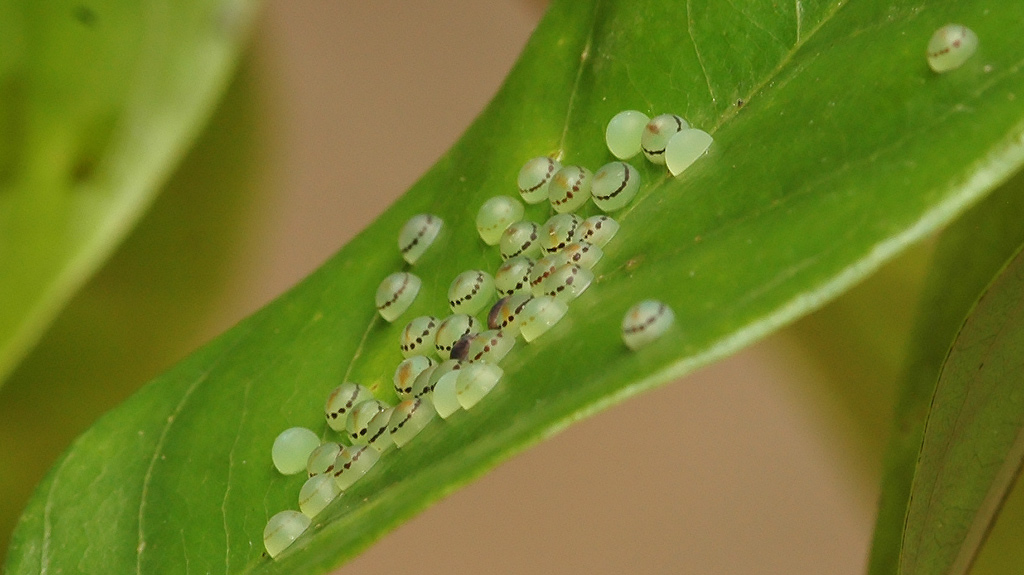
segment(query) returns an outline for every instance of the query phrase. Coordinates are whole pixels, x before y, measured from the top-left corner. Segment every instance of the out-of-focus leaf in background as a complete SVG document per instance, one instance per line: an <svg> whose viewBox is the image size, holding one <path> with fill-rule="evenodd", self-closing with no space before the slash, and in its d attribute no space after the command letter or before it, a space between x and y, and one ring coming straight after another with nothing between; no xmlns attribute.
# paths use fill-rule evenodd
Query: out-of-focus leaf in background
<svg viewBox="0 0 1024 575"><path fill-rule="evenodd" d="M936 246L931 269L926 280L903 374L892 433L886 455L878 517L871 556L870 571L873 575L894 574L898 569L903 529L914 474L937 381L947 353L964 320L987 285L1024 241L1024 228L1018 216L1024 209L1024 176L1018 174L944 232ZM1024 509L1015 503L1011 515L1019 521L1005 521L1005 528L998 530L989 547L1000 552L982 554L989 559L979 563L977 573L997 573L1018 572L1024 558L1018 546Z"/></svg>
<svg viewBox="0 0 1024 575"><path fill-rule="evenodd" d="M211 335L211 327L223 324L223 309L232 309L231 299L245 281L239 270L254 254L249 238L268 196L267 106L257 64L251 56L244 60L211 120L145 216L110 259L74 297L0 391L0 487L0 541L7 541L32 489L71 440L101 415Z"/></svg>
<svg viewBox="0 0 1024 575"><path fill-rule="evenodd" d="M143 213L200 128L224 88L257 3L249 0L190 0L182 2L140 2L129 0L57 0L40 2L0 1L0 383L5 379L80 285L97 269Z"/></svg>

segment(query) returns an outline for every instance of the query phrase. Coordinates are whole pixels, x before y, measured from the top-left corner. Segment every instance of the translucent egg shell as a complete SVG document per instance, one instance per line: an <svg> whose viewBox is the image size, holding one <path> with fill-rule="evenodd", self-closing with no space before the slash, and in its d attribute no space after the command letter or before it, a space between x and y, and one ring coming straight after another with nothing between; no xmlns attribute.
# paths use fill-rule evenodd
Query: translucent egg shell
<svg viewBox="0 0 1024 575"><path fill-rule="evenodd" d="M613 219L604 215L596 215L588 218L583 222L582 229L578 239L602 248L615 236L620 228L620 225Z"/></svg>
<svg viewBox="0 0 1024 575"><path fill-rule="evenodd" d="M408 309L417 296L421 286L420 278L408 272L397 272L386 277L379 286L376 293L376 307L382 318L389 322L393 321Z"/></svg>
<svg viewBox="0 0 1024 575"><path fill-rule="evenodd" d="M666 165L672 175L677 176L703 155L712 144L713 138L703 130L689 128L676 133L669 141L666 147L665 154Z"/></svg>
<svg viewBox="0 0 1024 575"><path fill-rule="evenodd" d="M442 378L435 386L431 396L434 408L438 415L445 419L462 408L457 398L456 387L458 376L454 377Z"/></svg>
<svg viewBox="0 0 1024 575"><path fill-rule="evenodd" d="M609 212L618 210L628 205L638 193L640 186L640 175L636 168L625 162L612 162L601 167L594 175L591 193L593 197L594 204L603 211Z"/></svg>
<svg viewBox="0 0 1024 575"><path fill-rule="evenodd" d="M603 257L604 253L602 249L585 241L579 241L569 244L561 253L567 263L574 263L588 269L593 269L596 265Z"/></svg>
<svg viewBox="0 0 1024 575"><path fill-rule="evenodd" d="M281 432L276 438L272 447L272 460L278 471L285 475L292 475L304 471L310 455L320 444L320 439L318 435L309 429L301 427L292 427Z"/></svg>
<svg viewBox="0 0 1024 575"><path fill-rule="evenodd" d="M317 515L340 494L341 490L336 483L332 474L318 474L308 479L300 489L299 498L299 505L301 512L309 518L313 518Z"/></svg>
<svg viewBox="0 0 1024 575"><path fill-rule="evenodd" d="M429 214L420 214L410 218L400 231L398 238L398 246L403 258L410 264L414 264L430 246L437 237L443 225L443 221L437 216Z"/></svg>
<svg viewBox="0 0 1024 575"><path fill-rule="evenodd" d="M517 256L503 262L501 266L496 270L494 277L495 288L499 297L503 297L511 295L515 293L525 291L529 289L529 280L530 272L534 264L534 260L525 256Z"/></svg>
<svg viewBox="0 0 1024 575"><path fill-rule="evenodd" d="M594 277L593 272L576 264L569 263L558 268L546 279L540 285L540 295L551 296L564 303L568 303L580 296L592 284Z"/></svg>
<svg viewBox="0 0 1024 575"><path fill-rule="evenodd" d="M571 212L553 215L541 228L539 241L543 254L554 254L576 239L582 230L583 220Z"/></svg>
<svg viewBox="0 0 1024 575"><path fill-rule="evenodd" d="M456 382L456 396L461 406L465 409L470 409L474 406L496 386L503 374L503 369L493 364L480 362L468 364L461 372Z"/></svg>
<svg viewBox="0 0 1024 575"><path fill-rule="evenodd" d="M927 51L927 61L932 70L938 73L944 73L960 67L976 52L979 42L976 32L960 24L948 24L935 31L928 44Z"/></svg>
<svg viewBox="0 0 1024 575"><path fill-rule="evenodd" d="M437 369L440 364L429 367L417 375L412 385L412 390L407 398L414 398L423 397L432 392L433 386L431 379L432 375Z"/></svg>
<svg viewBox="0 0 1024 575"><path fill-rule="evenodd" d="M436 333L435 346L438 355L442 360L449 359L451 351L455 343L461 338L466 335L477 333L481 330L480 322L470 315L466 314L454 314L443 320Z"/></svg>
<svg viewBox="0 0 1024 575"><path fill-rule="evenodd" d="M433 353L436 334L440 321L435 316L420 316L410 321L403 331L400 340L400 349L404 357L408 358L413 356Z"/></svg>
<svg viewBox="0 0 1024 575"><path fill-rule="evenodd" d="M499 241L499 248L502 258L506 260L519 256L536 257L541 251L539 241L539 227L536 223L525 220L511 224L503 233Z"/></svg>
<svg viewBox="0 0 1024 575"><path fill-rule="evenodd" d="M553 327L564 317L568 310L567 305L551 296L539 296L531 300L523 310L519 326L520 331L525 341L530 342L536 339Z"/></svg>
<svg viewBox="0 0 1024 575"><path fill-rule="evenodd" d="M625 161L641 152L641 137L645 127L651 119L645 114L635 110L625 110L615 115L608 123L605 136L608 149L616 157Z"/></svg>
<svg viewBox="0 0 1024 575"><path fill-rule="evenodd" d="M536 204L548 200L547 186L554 175L562 166L559 162L547 157L537 157L526 162L519 172L517 180L519 191L524 201L530 204Z"/></svg>
<svg viewBox="0 0 1024 575"><path fill-rule="evenodd" d="M386 411L391 406L379 400L371 399L355 405L350 411L346 427L349 438L353 444L365 445L369 443L373 437L380 433L382 427L386 428L386 423L378 421L374 424L376 416Z"/></svg>
<svg viewBox="0 0 1024 575"><path fill-rule="evenodd" d="M465 365L464 361L456 359L451 359L441 363L430 375L428 383L429 391L431 394L438 384L448 378L452 378L457 377L458 373ZM476 334L467 337L475 338Z"/></svg>
<svg viewBox="0 0 1024 575"><path fill-rule="evenodd" d="M335 431L344 431L346 426L348 412L357 404L374 398L373 393L367 388L356 383L346 382L334 389L328 396L324 410L328 425Z"/></svg>
<svg viewBox="0 0 1024 575"><path fill-rule="evenodd" d="M544 257L536 262L531 271L529 282L532 295L543 295L544 292L542 284L559 268L569 262L563 253L556 253Z"/></svg>
<svg viewBox="0 0 1024 575"><path fill-rule="evenodd" d="M396 406L389 421L390 435L397 447L401 448L427 426L435 415L435 410L429 398L424 397L402 401Z"/></svg>
<svg viewBox="0 0 1024 575"><path fill-rule="evenodd" d="M491 329L496 329L505 330L514 333L518 325L519 317L526 304L533 298L532 294L527 292L521 292L504 298L500 305L489 313L488 326Z"/></svg>
<svg viewBox="0 0 1024 575"><path fill-rule="evenodd" d="M565 166L554 175L548 186L548 198L554 210L559 213L574 212L583 206L591 196L591 188L593 177L592 173L584 167L578 166Z"/></svg>
<svg viewBox="0 0 1024 575"><path fill-rule="evenodd" d="M413 384L416 378L424 371L436 363L430 358L425 356L411 356L400 363L393 377L393 384L397 396L403 399L412 398Z"/></svg>
<svg viewBox="0 0 1024 575"><path fill-rule="evenodd" d="M522 219L525 210L522 203L508 196L496 196L483 203L477 214L476 225L479 235L487 245L497 245L502 233L509 225Z"/></svg>
<svg viewBox="0 0 1024 575"><path fill-rule="evenodd" d="M622 322L622 335L625 345L631 349L636 350L656 340L666 333L674 322L674 313L665 303L655 300L645 300L636 304L627 311Z"/></svg>
<svg viewBox="0 0 1024 575"><path fill-rule="evenodd" d="M662 114L651 119L645 127L641 136L641 148L646 158L653 163L661 165L665 164L664 154L666 145L671 137L678 132L689 127L688 123L682 118L673 114Z"/></svg>
<svg viewBox="0 0 1024 575"><path fill-rule="evenodd" d="M451 283L448 292L449 305L453 313L461 313L473 315L479 312L489 305L495 294L494 280L490 274L481 270L469 270L458 275Z"/></svg>
<svg viewBox="0 0 1024 575"><path fill-rule="evenodd" d="M311 519L302 513L292 510L286 510L278 513L270 518L264 530L263 537L266 550L273 559L289 546L306 531L311 523Z"/></svg>
<svg viewBox="0 0 1024 575"><path fill-rule="evenodd" d="M515 332L506 332L499 330L492 329L473 336L469 343L466 360L470 362L479 362L498 363L514 348L516 341Z"/></svg>
<svg viewBox="0 0 1024 575"><path fill-rule="evenodd" d="M339 488L344 491L361 478L379 461L380 452L371 447L363 445L353 445L343 449L335 463L334 479Z"/></svg>
<svg viewBox="0 0 1024 575"><path fill-rule="evenodd" d="M325 442L312 451L307 461L306 470L310 477L321 474L330 474L333 470L335 461L342 448L340 444L333 442Z"/></svg>

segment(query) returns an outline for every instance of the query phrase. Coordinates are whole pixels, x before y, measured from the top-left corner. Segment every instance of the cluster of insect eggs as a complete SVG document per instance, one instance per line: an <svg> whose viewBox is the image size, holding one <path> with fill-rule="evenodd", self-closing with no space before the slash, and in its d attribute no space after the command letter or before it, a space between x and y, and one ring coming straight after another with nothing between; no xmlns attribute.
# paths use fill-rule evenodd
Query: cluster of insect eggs
<svg viewBox="0 0 1024 575"><path fill-rule="evenodd" d="M268 555L275 557L303 533L317 514L371 469L391 444L401 448L431 422L436 414L446 419L461 409L471 409L497 385L504 372L497 364L512 350L519 335L529 343L547 332L567 313L569 303L584 293L594 280L593 267L603 258L603 248L617 233L620 225L608 215L597 215L584 219L574 213L590 200L605 213L626 207L641 187L639 171L624 161L610 162L594 173L580 166L564 166L549 157L537 157L526 162L517 177L520 196L526 203L550 202L555 214L542 225L522 219L526 210L520 201L507 195L490 198L478 209L476 228L484 243L498 246L503 261L493 275L483 270L467 270L453 279L447 294L451 314L443 319L429 315L412 318L402 331L399 347L404 357L393 377L395 393L402 401L394 407L376 398L368 388L352 382L343 383L329 394L324 410L328 426L345 437L348 444L322 440L312 430L297 427L285 430L275 440L271 455L275 466L282 474L309 473L299 493L299 511L285 510L270 518L263 533ZM643 152L654 163L666 163L675 175L680 154L670 142L680 142L679 134L698 133L677 116L663 115L651 119L639 112L627 111L614 116L605 133L609 150L622 161ZM628 310L622 324L623 342L634 350L657 339L671 327L674 317L670 307L649 299ZM390 323L398 319L415 301L423 284L418 275L403 270L387 276L379 286L374 300L380 316ZM444 223L437 215L421 214L409 219L398 234L398 249L407 264L415 264L439 236ZM688 143L691 163L710 146L710 135L702 148ZM490 306L485 324L475 317Z"/></svg>

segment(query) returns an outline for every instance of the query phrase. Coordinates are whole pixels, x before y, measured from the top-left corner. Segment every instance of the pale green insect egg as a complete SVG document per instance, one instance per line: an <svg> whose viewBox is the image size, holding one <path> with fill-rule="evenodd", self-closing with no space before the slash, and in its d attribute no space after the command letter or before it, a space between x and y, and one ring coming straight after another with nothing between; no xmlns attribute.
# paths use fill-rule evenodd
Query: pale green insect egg
<svg viewBox="0 0 1024 575"><path fill-rule="evenodd" d="M439 357L444 360L449 359L454 344L463 336L479 332L481 328L480 323L475 317L467 314L453 314L444 320L439 327L436 334L435 348Z"/></svg>
<svg viewBox="0 0 1024 575"><path fill-rule="evenodd" d="M410 321L403 331L400 340L400 349L404 357L408 358L413 356L433 353L436 334L440 321L434 316L420 316Z"/></svg>
<svg viewBox="0 0 1024 575"><path fill-rule="evenodd" d="M335 461L341 450L341 445L334 442L325 442L312 451L307 461L306 470L310 477L321 474L330 473L333 471Z"/></svg>
<svg viewBox="0 0 1024 575"><path fill-rule="evenodd" d="M429 398L422 397L403 401L396 406L389 421L389 425L391 438L397 447L401 448L427 426L435 415L435 410Z"/></svg>
<svg viewBox="0 0 1024 575"><path fill-rule="evenodd" d="M386 425L373 425L374 418L379 414L384 412L391 407L384 402L376 399L371 399L356 404L349 413L346 428L349 438L353 444L365 445L370 443L371 439L380 432L380 427L386 427Z"/></svg>
<svg viewBox="0 0 1024 575"><path fill-rule="evenodd" d="M301 512L309 518L313 518L317 515L340 494L341 490L336 483L332 474L320 474L309 478L303 485L299 494L299 505Z"/></svg>
<svg viewBox="0 0 1024 575"><path fill-rule="evenodd" d="M588 218L584 221L579 239L598 247L603 248L617 233L621 226L613 219L604 215L596 215Z"/></svg>
<svg viewBox="0 0 1024 575"><path fill-rule="evenodd" d="M544 294L543 283L560 267L569 262L563 253L555 253L544 257L536 262L531 271L529 282L531 293L536 296Z"/></svg>
<svg viewBox="0 0 1024 575"><path fill-rule="evenodd" d="M431 379L432 375L438 368L441 364L437 364L429 367L418 374L413 382L410 394L407 398L413 398L424 397L432 392L433 385Z"/></svg>
<svg viewBox="0 0 1024 575"><path fill-rule="evenodd" d="M592 173L584 167L578 166L565 166L554 175L548 186L548 198L554 210L559 213L574 212L583 206L591 196L591 188L593 177Z"/></svg>
<svg viewBox="0 0 1024 575"><path fill-rule="evenodd" d="M625 345L631 349L636 350L656 340L666 333L674 322L674 313L665 303L655 300L644 300L631 307L624 316L622 323L622 335Z"/></svg>
<svg viewBox="0 0 1024 575"><path fill-rule="evenodd" d="M630 158L641 152L641 136L650 118L644 113L634 110L625 110L615 115L609 122L606 129L606 143L609 150L615 157L624 160Z"/></svg>
<svg viewBox="0 0 1024 575"><path fill-rule="evenodd" d="M506 330L512 333L516 331L522 311L528 302L534 298L531 292L520 292L502 299L489 314L488 321L488 327L492 329Z"/></svg>
<svg viewBox="0 0 1024 575"><path fill-rule="evenodd" d="M410 264L414 264L430 246L437 237L443 225L443 220L437 216L429 214L419 214L409 219L400 231L398 238L398 246L403 258Z"/></svg>
<svg viewBox="0 0 1024 575"><path fill-rule="evenodd" d="M320 445L320 438L311 430L301 427L292 427L281 432L274 441L272 449L272 460L278 471L285 475L292 475L305 470L310 453Z"/></svg>
<svg viewBox="0 0 1024 575"><path fill-rule="evenodd" d="M302 513L292 510L286 510L278 513L270 518L264 530L263 537L266 550L270 557L274 558L289 546L306 531L311 523L311 519Z"/></svg>
<svg viewBox="0 0 1024 575"><path fill-rule="evenodd" d="M502 233L509 225L522 219L525 210L522 203L508 196L496 196L483 203L477 214L476 224L479 235L487 245L497 245Z"/></svg>
<svg viewBox="0 0 1024 575"><path fill-rule="evenodd" d="M928 43L927 52L927 61L932 70L938 73L943 73L960 67L974 54L977 49L979 41L975 32L961 24L947 24L935 32Z"/></svg>
<svg viewBox="0 0 1024 575"><path fill-rule="evenodd" d="M640 186L640 174L633 166L624 162L612 162L603 166L595 173L591 192L593 197L594 204L603 211L607 212L619 210L629 204L637 194Z"/></svg>
<svg viewBox="0 0 1024 575"><path fill-rule="evenodd" d="M393 321L408 309L417 296L421 286L420 278L408 272L397 272L386 277L379 286L376 293L376 307L382 318L389 322Z"/></svg>
<svg viewBox="0 0 1024 575"><path fill-rule="evenodd" d="M554 254L576 239L582 230L583 220L574 214L570 213L563 213L552 216L540 229L539 238L542 252L546 254Z"/></svg>
<svg viewBox="0 0 1024 575"><path fill-rule="evenodd" d="M673 114L662 114L651 119L643 130L641 138L641 148L648 160L655 164L664 165L665 161L664 155L666 146L670 138L678 132L689 127L688 123L682 118Z"/></svg>
<svg viewBox="0 0 1024 575"><path fill-rule="evenodd" d="M536 257L541 251L538 232L539 227L536 223L525 220L511 224L503 233L499 241L499 248L501 255L504 260L519 256Z"/></svg>
<svg viewBox="0 0 1024 575"><path fill-rule="evenodd" d="M470 341L467 353L467 362L484 362L497 364L512 350L516 342L515 332L507 332L491 329L474 335Z"/></svg>
<svg viewBox="0 0 1024 575"><path fill-rule="evenodd" d="M459 371L455 377L442 378L434 387L431 397L436 412L445 420L461 408L461 404L459 404L456 392L456 388Z"/></svg>
<svg viewBox="0 0 1024 575"><path fill-rule="evenodd" d="M571 243L562 250L561 254L567 263L573 263L587 269L593 269L596 265L603 257L604 253L602 249L583 240Z"/></svg>
<svg viewBox="0 0 1024 575"><path fill-rule="evenodd" d="M540 296L535 298L524 308L519 326L520 331L525 341L529 343L541 336L559 322L564 317L568 310L567 305L551 296Z"/></svg>
<svg viewBox="0 0 1024 575"><path fill-rule="evenodd" d="M519 256L505 260L497 270L494 276L495 288L499 297L508 296L529 289L529 280L530 272L534 264L534 260L525 256Z"/></svg>
<svg viewBox="0 0 1024 575"><path fill-rule="evenodd" d="M546 279L540 285L540 295L551 296L564 303L568 303L580 296L591 284L594 278L593 272L576 264L568 263L558 268Z"/></svg>
<svg viewBox="0 0 1024 575"><path fill-rule="evenodd" d="M481 270L469 270L458 275L451 283L448 292L449 305L453 313L462 313L473 315L479 312L489 305L495 293L494 280L490 274Z"/></svg>
<svg viewBox="0 0 1024 575"><path fill-rule="evenodd" d="M547 157L537 157L526 162L519 172L517 180L520 194L527 203L532 204L540 203L548 199L548 193L547 186L554 175L562 166L559 162Z"/></svg>
<svg viewBox="0 0 1024 575"><path fill-rule="evenodd" d="M447 378L452 378L457 377L458 371L462 369L465 364L462 360L455 359L451 359L443 362L434 370L431 373L426 384L426 392L416 397L426 396L431 394L438 383L443 381ZM468 337L475 338L476 334Z"/></svg>
<svg viewBox="0 0 1024 575"><path fill-rule="evenodd" d="M400 363L393 377L393 383L396 394L403 399L407 399L412 397L413 383L418 375L436 363L431 358L424 356L411 356Z"/></svg>
<svg viewBox="0 0 1024 575"><path fill-rule="evenodd" d="M708 149L713 141L712 137L702 130L689 128L676 133L669 141L665 150L666 165L672 175L677 176L703 155Z"/></svg>
<svg viewBox="0 0 1024 575"><path fill-rule="evenodd" d="M352 408L357 404L374 398L373 393L367 388L356 383L346 382L334 389L328 396L324 410L328 425L335 431L344 431L346 427L347 415Z"/></svg>
<svg viewBox="0 0 1024 575"><path fill-rule="evenodd" d="M381 454L376 449L363 445L353 445L343 449L335 463L334 480L338 487L343 491L347 489L366 474L379 460Z"/></svg>
<svg viewBox="0 0 1024 575"><path fill-rule="evenodd" d="M461 406L465 409L470 409L474 406L496 386L503 374L503 369L493 364L480 362L468 364L461 372L456 382L456 396Z"/></svg>

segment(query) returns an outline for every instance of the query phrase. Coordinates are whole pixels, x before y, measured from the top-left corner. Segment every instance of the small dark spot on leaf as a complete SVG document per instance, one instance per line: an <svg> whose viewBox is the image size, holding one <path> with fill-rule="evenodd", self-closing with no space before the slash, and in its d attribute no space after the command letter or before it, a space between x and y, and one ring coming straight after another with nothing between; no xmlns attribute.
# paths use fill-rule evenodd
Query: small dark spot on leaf
<svg viewBox="0 0 1024 575"><path fill-rule="evenodd" d="M745 105L745 101L742 99L737 99L735 104L737 108L741 108Z"/></svg>
<svg viewBox="0 0 1024 575"><path fill-rule="evenodd" d="M93 26L97 19L97 13L90 7L82 4L78 4L72 9L73 17L82 24L86 26Z"/></svg>

